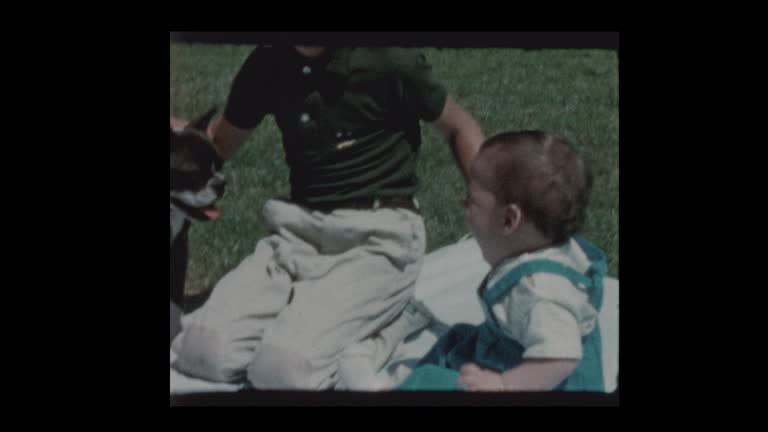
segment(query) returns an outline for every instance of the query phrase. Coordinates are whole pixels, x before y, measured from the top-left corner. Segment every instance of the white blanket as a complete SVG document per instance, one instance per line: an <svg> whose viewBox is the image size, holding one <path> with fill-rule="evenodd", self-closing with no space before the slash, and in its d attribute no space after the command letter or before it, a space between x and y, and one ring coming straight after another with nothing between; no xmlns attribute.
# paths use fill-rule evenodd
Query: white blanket
<svg viewBox="0 0 768 432"><path fill-rule="evenodd" d="M367 381L362 374L357 383L347 383L346 387L357 390L372 390L380 388L382 383L386 386L394 386L402 382L415 364L450 326L461 322L479 324L484 319L481 307L476 295L478 285L489 270L488 264L483 260L477 243L470 238L432 252L425 257L423 269L416 285L415 296L426 305L438 320L425 329L409 337L396 351L383 370L375 378ZM603 304L599 316L599 328L601 332L604 375L604 380L607 393L616 390L618 371L618 357L619 283L615 278L605 278ZM214 383L185 376L171 368L171 394L232 391L240 389L244 385ZM171 351L171 363L175 356Z"/></svg>

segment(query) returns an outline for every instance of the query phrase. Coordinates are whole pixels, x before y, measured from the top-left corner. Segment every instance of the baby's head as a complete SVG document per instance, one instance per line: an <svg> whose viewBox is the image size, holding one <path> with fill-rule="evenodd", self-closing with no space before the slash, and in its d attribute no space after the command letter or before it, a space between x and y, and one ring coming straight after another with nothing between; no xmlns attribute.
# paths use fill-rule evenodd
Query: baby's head
<svg viewBox="0 0 768 432"><path fill-rule="evenodd" d="M589 168L565 137L538 131L502 133L488 139L482 146L471 166L468 197L465 203L465 215L469 226L481 247L485 259L492 265L496 265L506 257L564 243L582 228L592 184L592 176Z"/></svg>

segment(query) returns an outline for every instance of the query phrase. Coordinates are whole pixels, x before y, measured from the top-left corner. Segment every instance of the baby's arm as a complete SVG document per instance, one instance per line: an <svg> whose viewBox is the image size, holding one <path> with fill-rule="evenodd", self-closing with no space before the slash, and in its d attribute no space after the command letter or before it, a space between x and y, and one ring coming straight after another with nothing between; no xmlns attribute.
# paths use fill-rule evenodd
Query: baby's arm
<svg viewBox="0 0 768 432"><path fill-rule="evenodd" d="M519 338L518 342L525 347L522 363L501 373L491 370L485 370L472 363L465 364L461 370L459 384L468 390L491 391L549 391L554 389L574 372L582 356L580 321L582 315L591 313L596 316L596 312L588 305L586 295L576 290L568 280L560 276L547 274L536 274L535 276L526 278L512 292L505 305L507 316L507 328Z"/></svg>
<svg viewBox="0 0 768 432"><path fill-rule="evenodd" d="M578 364L579 360L563 359L526 359L518 366L501 373L479 367L473 363L467 363L461 368L459 381L459 385L470 391L549 391L554 389L574 371Z"/></svg>

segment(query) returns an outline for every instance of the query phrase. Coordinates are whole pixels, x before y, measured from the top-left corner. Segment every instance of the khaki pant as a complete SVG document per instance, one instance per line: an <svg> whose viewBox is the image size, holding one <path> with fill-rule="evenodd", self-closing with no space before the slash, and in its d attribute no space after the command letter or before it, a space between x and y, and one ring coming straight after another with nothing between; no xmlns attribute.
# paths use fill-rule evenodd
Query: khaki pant
<svg viewBox="0 0 768 432"><path fill-rule="evenodd" d="M411 299L425 249L425 232L422 218L410 210L383 208L372 210L336 210L330 213L312 212L292 203L270 199L264 206L264 215L267 225L273 234L259 241L253 254L218 282L205 305L182 320L183 330L174 341L173 348L178 356L176 367L185 373L213 381L234 382L247 378L254 387L269 389L331 389L338 381L338 360L345 349L371 343L382 330L399 321L407 302ZM377 352L374 364L382 364L396 346L390 331L386 352ZM397 332L394 340L406 336Z"/></svg>

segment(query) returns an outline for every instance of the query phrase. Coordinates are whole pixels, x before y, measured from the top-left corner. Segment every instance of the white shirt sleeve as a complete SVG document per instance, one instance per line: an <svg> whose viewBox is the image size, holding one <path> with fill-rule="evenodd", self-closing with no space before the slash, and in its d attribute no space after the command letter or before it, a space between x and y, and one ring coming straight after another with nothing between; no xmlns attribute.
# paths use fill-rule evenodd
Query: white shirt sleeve
<svg viewBox="0 0 768 432"><path fill-rule="evenodd" d="M580 359L582 355L581 338L593 330L598 314L589 302L586 292L576 287L567 279L559 275L540 273L522 279L518 285L512 289L504 302L506 331L525 347L524 358L539 358Z"/></svg>
<svg viewBox="0 0 768 432"><path fill-rule="evenodd" d="M528 324L522 333L522 339L520 343L526 348L522 358L546 358L569 359L582 359L582 346L579 326L575 316L570 311L558 304L550 301L539 301L530 310Z"/></svg>

